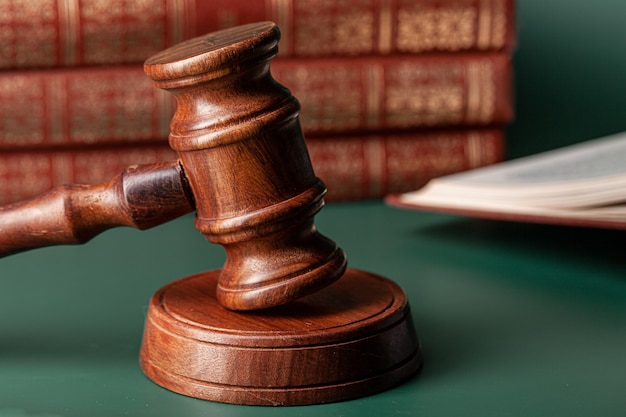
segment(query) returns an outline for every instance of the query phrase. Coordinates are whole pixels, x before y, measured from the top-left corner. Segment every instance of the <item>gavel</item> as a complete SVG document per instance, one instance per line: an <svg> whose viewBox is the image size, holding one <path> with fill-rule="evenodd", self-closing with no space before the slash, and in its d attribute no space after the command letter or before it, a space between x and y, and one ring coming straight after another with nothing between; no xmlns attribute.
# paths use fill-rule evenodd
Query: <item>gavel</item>
<svg viewBox="0 0 626 417"><path fill-rule="evenodd" d="M145 64L145 71L157 86L173 93L177 100L177 110L171 123L170 144L180 155L180 160L172 163L129 168L111 182L93 187L67 186L38 199L6 208L0 212L0 249L4 254L44 245L66 243L80 243L109 227L123 225L141 228L151 227L195 209L197 214L195 224L208 240L223 245L227 255L217 290L219 300L225 307L236 310L258 309L283 304L324 287L342 275L346 264L345 255L334 243L316 231L312 217L323 205L324 184L314 175L298 121L298 103L285 89L272 80L269 70L270 61L277 51L278 30L276 26L254 25L198 38L152 57Z"/></svg>
<svg viewBox="0 0 626 417"><path fill-rule="evenodd" d="M204 399L241 404L306 404L342 400L384 390L411 376L421 365L421 353L404 293L395 283L377 275L348 268L345 253L332 241L317 231L313 218L324 205L325 184L315 176L298 119L299 104L289 91L271 78L270 63L277 53L280 31L273 22L260 22L212 33L181 43L146 60L144 70L157 86L175 95L177 108L170 125L169 145L178 153L178 161L129 167L110 181L97 185L66 185L34 199L0 208L0 256L49 245L83 243L113 226L153 227L195 210L195 227L211 242L224 246L227 260L221 269L174 281L156 293L149 307L141 355L141 367L151 379L170 390ZM269 364L280 369L251 371ZM351 356L340 353L342 349L352 349Z"/></svg>

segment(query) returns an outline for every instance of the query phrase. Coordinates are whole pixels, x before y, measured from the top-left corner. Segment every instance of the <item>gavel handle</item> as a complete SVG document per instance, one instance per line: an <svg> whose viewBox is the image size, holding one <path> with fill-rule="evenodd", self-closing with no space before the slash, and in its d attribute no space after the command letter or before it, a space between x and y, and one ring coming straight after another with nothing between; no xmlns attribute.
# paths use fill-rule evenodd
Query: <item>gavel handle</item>
<svg viewBox="0 0 626 417"><path fill-rule="evenodd" d="M109 181L98 185L64 185L33 199L0 208L0 257L27 250L52 245L84 243L103 231L116 226L128 226L140 229L146 229L164 223L194 210L194 201L182 167L178 161L129 167Z"/></svg>

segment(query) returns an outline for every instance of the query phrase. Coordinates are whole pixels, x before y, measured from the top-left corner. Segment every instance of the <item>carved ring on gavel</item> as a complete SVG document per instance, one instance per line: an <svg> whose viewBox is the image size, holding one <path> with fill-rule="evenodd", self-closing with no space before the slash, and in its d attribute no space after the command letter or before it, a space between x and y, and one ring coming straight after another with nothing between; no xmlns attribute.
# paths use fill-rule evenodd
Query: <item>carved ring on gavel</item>
<svg viewBox="0 0 626 417"><path fill-rule="evenodd" d="M67 185L33 200L0 208L0 256L52 244L83 243L110 227L123 225L144 229L196 210L195 226L210 241L224 246L228 258L221 269L177 280L159 290L151 299L141 351L141 367L151 380L173 391L198 398L238 404L291 405L337 401L371 394L400 383L418 370L423 362L405 294L394 282L379 276L347 267L344 252L316 230L313 219L324 203L325 186L314 174L299 123L299 104L289 91L274 81L268 68L277 51L280 30L271 22L262 22L216 32L181 43L148 59L143 67L156 86L176 95L177 109L170 126L169 144L179 155L178 161L129 168L107 183L95 186Z"/></svg>

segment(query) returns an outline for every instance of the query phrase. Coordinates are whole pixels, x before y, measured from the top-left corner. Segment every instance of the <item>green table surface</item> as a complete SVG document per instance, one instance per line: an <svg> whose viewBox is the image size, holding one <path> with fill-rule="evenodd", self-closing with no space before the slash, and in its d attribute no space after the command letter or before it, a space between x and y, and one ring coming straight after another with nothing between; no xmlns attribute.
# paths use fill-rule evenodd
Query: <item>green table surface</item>
<svg viewBox="0 0 626 417"><path fill-rule="evenodd" d="M222 247L208 243L194 228L192 215L148 231L121 228L106 232L85 245L45 248L0 259L1 288L0 295L0 416L74 417L97 416L370 416L623 416L626 411L626 282L623 232L485 221L395 209L378 202L329 204L315 217L319 229L346 250L351 266L384 275L398 282L407 293L426 358L422 373L396 388L367 398L316 406L276 408L227 405L188 398L158 387L141 373L137 359L148 300L154 292L168 281L203 270L219 268L225 259Z"/></svg>

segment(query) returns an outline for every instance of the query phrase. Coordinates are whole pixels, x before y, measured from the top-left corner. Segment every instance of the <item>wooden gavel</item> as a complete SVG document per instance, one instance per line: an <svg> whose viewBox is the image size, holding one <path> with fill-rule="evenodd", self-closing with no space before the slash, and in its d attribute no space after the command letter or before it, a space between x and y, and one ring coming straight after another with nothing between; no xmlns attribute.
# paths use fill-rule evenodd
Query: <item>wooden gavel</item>
<svg viewBox="0 0 626 417"><path fill-rule="evenodd" d="M180 159L172 163L130 167L112 181L96 186L65 186L33 200L0 209L0 255L52 244L83 243L104 230L114 226L130 226L143 229L163 223L195 209L197 214L195 224L209 241L223 245L227 255L217 289L217 297L225 307L235 310L259 309L283 304L320 289L339 278L346 268L346 256L334 243L316 231L313 218L323 205L324 185L313 173L298 119L299 105L287 90L275 82L269 72L270 60L277 54L278 29L273 23L259 23L197 38L151 57L145 64L145 71L158 87L171 92L176 96L178 107L171 124L170 146L179 153Z"/></svg>
<svg viewBox="0 0 626 417"><path fill-rule="evenodd" d="M156 383L178 393L208 400L251 405L299 405L338 401L362 396L385 390L412 376L422 365L422 355L405 294L398 285L383 277L347 267L344 252L316 230L313 219L324 203L325 186L314 174L298 120L299 104L289 91L274 81L269 72L270 61L276 54L280 31L272 22L262 22L216 32L181 43L146 60L144 69L157 86L176 95L178 107L171 123L170 146L179 153L179 161L130 167L108 182L96 186L67 185L32 200L0 208L0 256L47 245L83 243L112 226L152 227L196 209L195 225L209 241L223 245L227 258L223 268L179 279L158 290L150 300L140 355L141 370Z"/></svg>

